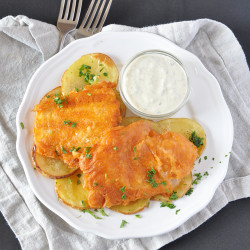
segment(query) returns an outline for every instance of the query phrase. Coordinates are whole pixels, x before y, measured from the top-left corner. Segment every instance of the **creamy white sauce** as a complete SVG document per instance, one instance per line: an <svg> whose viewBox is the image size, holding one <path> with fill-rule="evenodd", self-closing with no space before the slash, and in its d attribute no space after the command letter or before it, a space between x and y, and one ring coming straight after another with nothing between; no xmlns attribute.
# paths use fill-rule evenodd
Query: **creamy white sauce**
<svg viewBox="0 0 250 250"><path fill-rule="evenodd" d="M125 70L123 76L122 90L125 97L130 104L135 108L140 111L150 115L159 115L168 113L175 110L184 100L188 90L187 77L184 70L179 63L170 57L159 54L146 54L140 56L130 63L130 64Z"/></svg>

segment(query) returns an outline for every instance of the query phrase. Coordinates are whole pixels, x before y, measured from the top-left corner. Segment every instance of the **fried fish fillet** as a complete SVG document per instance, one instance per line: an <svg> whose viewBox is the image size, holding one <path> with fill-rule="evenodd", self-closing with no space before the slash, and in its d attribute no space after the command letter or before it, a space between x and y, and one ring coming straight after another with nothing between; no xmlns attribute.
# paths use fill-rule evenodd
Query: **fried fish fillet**
<svg viewBox="0 0 250 250"><path fill-rule="evenodd" d="M35 124L33 132L37 152L48 157L60 159L72 167L78 167L78 158L73 156L84 152L87 147L92 147L99 142L101 134L107 129L117 126L121 122L120 107L120 103L117 99L113 88L117 85L114 83L103 82L92 85L85 86L83 90L78 89L69 93L69 95L63 96L59 94L52 96L47 96L47 98L43 98L39 104L34 107L35 114Z"/></svg>
<svg viewBox="0 0 250 250"><path fill-rule="evenodd" d="M153 130L150 123L143 121L139 121L131 124L126 127L122 126L109 129L102 135L102 139L97 145L90 149L91 158L86 158L83 154L80 158L79 165L84 174L84 186L89 192L88 204L93 208L110 207L120 204L125 205L129 204L129 202L144 198L149 198L155 195L167 192L171 192L179 183L182 178L191 172L194 163L198 155L196 147L182 135L177 133L166 131L160 134Z"/></svg>

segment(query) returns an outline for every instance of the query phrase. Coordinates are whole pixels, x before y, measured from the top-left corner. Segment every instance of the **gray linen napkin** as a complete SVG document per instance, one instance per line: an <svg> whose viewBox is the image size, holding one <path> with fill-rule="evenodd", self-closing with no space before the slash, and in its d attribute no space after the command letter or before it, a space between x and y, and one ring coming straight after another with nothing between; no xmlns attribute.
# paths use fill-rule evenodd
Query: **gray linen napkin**
<svg viewBox="0 0 250 250"><path fill-rule="evenodd" d="M58 31L54 26L22 16L13 17L9 16L0 20L0 98L1 102L0 109L0 176L2 185L0 187L0 209L20 242L23 249L149 249L156 249L193 230L225 206L228 202L250 196L250 149L249 145L250 133L250 118L249 114L250 100L250 75L244 54L238 42L231 31L223 24L207 19L148 27L142 29L116 25L110 25L104 28L103 31L143 31L155 33L166 38L197 55L209 71L217 78L232 115L234 123L235 134L233 147L230 159L228 172L224 181L217 190L212 200L206 208L175 230L169 233L159 236L140 239L112 240L107 240L89 233L83 233L73 228L39 202L32 192L27 182L23 169L17 156L15 147L16 135L15 117L28 83L32 75L41 64L56 53L58 46ZM75 39L69 36L67 43Z"/></svg>

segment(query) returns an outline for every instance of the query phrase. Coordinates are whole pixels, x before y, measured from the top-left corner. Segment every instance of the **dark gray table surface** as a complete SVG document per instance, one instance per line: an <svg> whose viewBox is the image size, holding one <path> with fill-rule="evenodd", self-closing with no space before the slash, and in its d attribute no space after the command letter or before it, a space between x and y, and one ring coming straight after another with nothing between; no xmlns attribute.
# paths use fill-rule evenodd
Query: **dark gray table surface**
<svg viewBox="0 0 250 250"><path fill-rule="evenodd" d="M227 25L232 30L242 46L247 58L248 63L250 63L250 0L157 0L113 0L112 6L105 25L113 23L139 27L173 22L175 21L192 20L200 18L210 18L221 22ZM250 198L232 202L202 225L190 233L163 247L162 249L238 249L250 249ZM0 0L0 18L9 15L15 16L21 14L39 20L53 24L56 24L60 4L60 0L55 1L47 0ZM0 240L1 244L0 249L20 249L20 245L15 236L2 215L0 213ZM87 7L90 0L83 0L83 7Z"/></svg>

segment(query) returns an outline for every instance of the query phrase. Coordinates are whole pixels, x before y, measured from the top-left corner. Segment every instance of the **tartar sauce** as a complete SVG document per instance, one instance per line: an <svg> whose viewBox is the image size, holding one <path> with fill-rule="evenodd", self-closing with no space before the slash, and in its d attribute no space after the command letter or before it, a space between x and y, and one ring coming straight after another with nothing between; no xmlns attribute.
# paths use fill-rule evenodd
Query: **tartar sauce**
<svg viewBox="0 0 250 250"><path fill-rule="evenodd" d="M188 89L188 82L186 74L184 70L180 64L172 58L163 54L144 54L133 60L127 67L123 73L122 86L122 90L125 97L132 107L144 113L151 115L162 115L174 111L185 99Z"/></svg>

